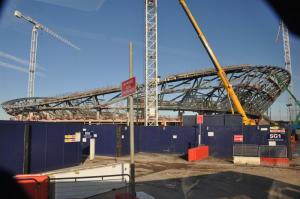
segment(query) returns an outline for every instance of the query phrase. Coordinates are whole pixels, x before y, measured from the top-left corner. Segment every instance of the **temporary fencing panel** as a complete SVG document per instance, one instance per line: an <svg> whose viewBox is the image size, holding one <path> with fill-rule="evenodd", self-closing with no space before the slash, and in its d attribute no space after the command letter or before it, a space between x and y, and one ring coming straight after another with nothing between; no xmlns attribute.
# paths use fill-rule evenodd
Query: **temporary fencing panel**
<svg viewBox="0 0 300 199"><path fill-rule="evenodd" d="M31 170L32 172L36 172L45 170L46 166L47 150L47 140L48 134L46 126L44 123L37 123L31 127L31 129L33 133L32 139L32 143L31 150L32 148L31 155Z"/></svg>
<svg viewBox="0 0 300 199"><path fill-rule="evenodd" d="M81 125L77 124L65 123L32 123L32 139L31 162L31 172L37 172L56 169L76 165L80 163L82 158L81 146L80 142L65 142L65 135L74 134L81 131Z"/></svg>
<svg viewBox="0 0 300 199"><path fill-rule="evenodd" d="M225 115L220 114L222 115L204 115L203 122L203 126L214 126L223 127L225 125L224 116Z"/></svg>
<svg viewBox="0 0 300 199"><path fill-rule="evenodd" d="M169 145L169 147L168 151L172 153L176 153L183 154L187 153L188 148L189 148L196 145L195 143L196 139L195 134L195 128L191 127L183 127L169 126L167 127L163 127L163 133L165 133L166 134Z"/></svg>
<svg viewBox="0 0 300 199"><path fill-rule="evenodd" d="M140 135L138 136L139 142L139 150L143 152L151 152L158 153L165 152L169 152L169 148L168 137L165 131L160 127L151 126L147 127L141 127L143 126L139 127L137 133Z"/></svg>
<svg viewBox="0 0 300 199"><path fill-rule="evenodd" d="M81 151L80 142L74 143L64 143L64 136L66 134L75 133L75 131L80 130L80 125L56 123L30 122L2 121L0 123L0 167L8 170L14 174L19 174L23 173L24 155L24 128L25 124L30 125L31 137L31 149L29 159L30 172L37 172L61 168L76 165L81 162Z"/></svg>
<svg viewBox="0 0 300 199"><path fill-rule="evenodd" d="M98 155L106 155L115 156L116 154L116 129L117 125L87 125L82 128L85 128L87 132L90 132L90 137L95 137L95 154ZM86 138L86 142L90 143L89 142L89 138Z"/></svg>
<svg viewBox="0 0 300 199"><path fill-rule="evenodd" d="M12 173L13 174L21 173L23 172L24 140L24 123L7 121L1 121L0 124L0 169L3 169L8 171Z"/></svg>
<svg viewBox="0 0 300 199"><path fill-rule="evenodd" d="M241 115L233 114L225 114L224 117L224 125L230 127L242 126L242 119Z"/></svg>
<svg viewBox="0 0 300 199"><path fill-rule="evenodd" d="M203 142L202 143L209 146L209 150L210 156L223 157L231 157L233 152L232 145L233 147L233 136L236 134L242 134L243 128L242 130L242 126L232 127L209 126L208 126L203 126L202 129L202 138Z"/></svg>
<svg viewBox="0 0 300 199"><path fill-rule="evenodd" d="M63 163L64 167L71 166L73 166L81 163L82 159L82 154L81 141L77 142L74 142L64 143L63 154ZM80 133L83 125L79 124L65 123L65 129L64 134L70 134L74 135L76 133Z"/></svg>
<svg viewBox="0 0 300 199"><path fill-rule="evenodd" d="M243 130L242 134L244 135L244 141L243 143L239 143L240 144L252 144L259 145L262 141L262 133L260 131L258 126L243 126ZM235 143L235 144L239 144L237 143Z"/></svg>
<svg viewBox="0 0 300 199"><path fill-rule="evenodd" d="M122 142L122 155L129 155L130 153L130 127L128 126L122 126L121 130L122 130L121 136ZM135 153L140 152L139 135L140 137L141 126L135 126L134 131L134 139L135 145L134 143Z"/></svg>
<svg viewBox="0 0 300 199"><path fill-rule="evenodd" d="M287 156L287 147L283 145L275 146L274 146L263 145L259 146L259 156L262 157L282 158L286 158Z"/></svg>
<svg viewBox="0 0 300 199"><path fill-rule="evenodd" d="M138 147L139 151L143 152L166 153L177 153L182 154L187 153L187 149L196 145L195 142L196 141L195 128L191 127L171 127L173 126L165 127L143 127L141 126L137 128L138 138Z"/></svg>

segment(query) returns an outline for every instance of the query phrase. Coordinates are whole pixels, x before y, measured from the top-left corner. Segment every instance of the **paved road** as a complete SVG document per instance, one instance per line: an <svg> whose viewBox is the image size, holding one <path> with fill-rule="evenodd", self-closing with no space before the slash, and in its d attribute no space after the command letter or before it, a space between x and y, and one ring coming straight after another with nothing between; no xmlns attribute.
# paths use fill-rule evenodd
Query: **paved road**
<svg viewBox="0 0 300 199"><path fill-rule="evenodd" d="M233 165L229 160L209 159L198 162L188 162L175 156L170 155L146 154L139 154L136 159L137 161L137 167L136 171L137 175L136 191L142 191L157 198L169 198L176 199L187 198L191 199L206 198L254 198L282 198L286 199L295 198L300 198L300 157L293 161L293 166L287 168L275 167L251 166L239 166ZM115 193L125 191L119 190L114 192L103 194L101 196L93 197L93 199L104 198L114 198Z"/></svg>

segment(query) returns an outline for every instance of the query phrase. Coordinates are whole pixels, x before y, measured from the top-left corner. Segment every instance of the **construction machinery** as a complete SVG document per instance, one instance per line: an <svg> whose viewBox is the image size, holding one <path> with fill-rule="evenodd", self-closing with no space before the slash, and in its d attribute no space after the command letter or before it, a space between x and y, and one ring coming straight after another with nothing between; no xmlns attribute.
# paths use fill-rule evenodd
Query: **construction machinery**
<svg viewBox="0 0 300 199"><path fill-rule="evenodd" d="M35 78L36 62L37 44L38 34L38 30L42 30L46 32L55 38L61 41L69 46L78 50L80 49L80 48L76 46L66 39L62 37L53 31L43 25L35 20L28 16L24 16L20 11L15 10L14 14L17 18L21 18L32 24L33 24L32 34L31 39L31 48L30 55L29 72L28 89L27 96L30 97L34 97L34 86Z"/></svg>
<svg viewBox="0 0 300 199"><path fill-rule="evenodd" d="M237 111L242 117L244 126L245 125L254 125L256 124L255 120L248 118L248 117L235 92L226 75L217 58L209 44L204 34L201 30L192 14L185 1L186 0L179 0L181 5L183 8L193 26L199 37L207 52L217 71L218 76L221 80L225 88Z"/></svg>

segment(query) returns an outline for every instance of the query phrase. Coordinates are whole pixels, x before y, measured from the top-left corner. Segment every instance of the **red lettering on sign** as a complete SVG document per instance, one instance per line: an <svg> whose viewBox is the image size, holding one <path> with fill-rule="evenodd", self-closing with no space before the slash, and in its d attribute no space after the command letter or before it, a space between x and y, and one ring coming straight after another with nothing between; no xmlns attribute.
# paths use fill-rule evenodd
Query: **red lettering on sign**
<svg viewBox="0 0 300 199"><path fill-rule="evenodd" d="M243 142L244 136L242 135L234 135L234 142Z"/></svg>
<svg viewBox="0 0 300 199"><path fill-rule="evenodd" d="M137 78L133 77L127 80L122 82L122 88L121 93L122 97L124 97L134 94L136 91L136 79Z"/></svg>

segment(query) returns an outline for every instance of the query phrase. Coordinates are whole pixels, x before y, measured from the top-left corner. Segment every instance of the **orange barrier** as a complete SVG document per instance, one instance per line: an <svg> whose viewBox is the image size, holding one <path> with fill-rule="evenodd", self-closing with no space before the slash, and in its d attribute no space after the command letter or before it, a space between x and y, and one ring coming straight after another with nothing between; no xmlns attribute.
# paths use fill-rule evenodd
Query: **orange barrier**
<svg viewBox="0 0 300 199"><path fill-rule="evenodd" d="M208 157L209 155L209 147L207 146L201 146L197 147L188 149L188 161L194 161L201 160Z"/></svg>
<svg viewBox="0 0 300 199"><path fill-rule="evenodd" d="M49 181L49 177L45 175L19 175L15 176L16 181L22 186L28 195L31 199L47 199L49 190L48 189Z"/></svg>
<svg viewBox="0 0 300 199"><path fill-rule="evenodd" d="M270 166L289 166L289 159L287 158L272 158L266 157L262 157L260 158L261 164L261 165Z"/></svg>

